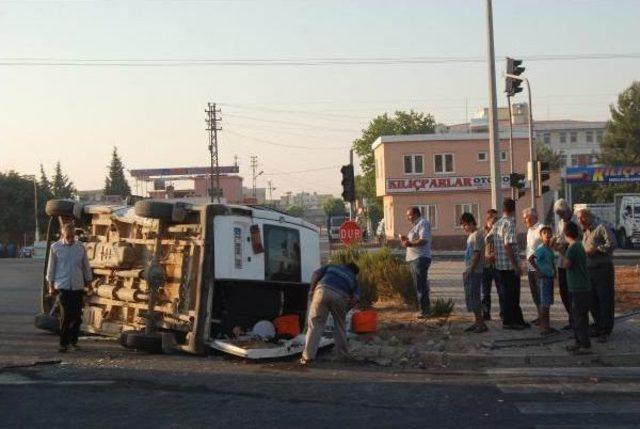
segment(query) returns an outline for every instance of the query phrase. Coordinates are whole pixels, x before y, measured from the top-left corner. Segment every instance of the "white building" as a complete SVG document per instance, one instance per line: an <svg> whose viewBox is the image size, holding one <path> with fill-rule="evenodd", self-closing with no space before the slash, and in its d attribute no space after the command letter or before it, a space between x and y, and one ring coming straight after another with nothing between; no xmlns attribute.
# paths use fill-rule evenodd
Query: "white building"
<svg viewBox="0 0 640 429"><path fill-rule="evenodd" d="M596 162L596 157L601 151L601 145L607 121L554 120L534 120L533 125L534 137L537 144L543 144L562 156L564 164L569 167L587 165ZM475 113L471 118L469 123L452 125L447 128L449 133L488 132L488 109L484 108ZM512 123L514 132L528 132L528 103L517 103L512 105ZM498 108L498 123L501 131L509 131L509 111L507 107Z"/></svg>

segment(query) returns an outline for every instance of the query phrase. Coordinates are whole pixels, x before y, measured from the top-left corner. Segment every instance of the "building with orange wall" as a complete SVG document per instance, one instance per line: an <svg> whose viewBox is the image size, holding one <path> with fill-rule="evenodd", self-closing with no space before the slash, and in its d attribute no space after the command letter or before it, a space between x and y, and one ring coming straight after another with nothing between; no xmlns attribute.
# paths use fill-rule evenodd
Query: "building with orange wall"
<svg viewBox="0 0 640 429"><path fill-rule="evenodd" d="M397 239L398 234L406 234L411 227L405 217L406 209L417 205L432 225L433 245L434 249L461 249L466 236L458 224L459 216L464 212L471 212L481 223L486 211L491 208L490 187L489 137L487 133L446 133L438 134L383 136L377 139L372 146L374 152L377 196L383 198L386 239ZM529 158L528 134L516 131L513 136L513 151L514 171L525 175ZM503 197L511 197L511 190L509 186L510 160L508 133L500 133L500 151ZM517 233L525 233L525 228L520 219L521 210L531 205L530 189L526 188L524 196L517 201ZM536 200L537 209L542 210L542 198Z"/></svg>

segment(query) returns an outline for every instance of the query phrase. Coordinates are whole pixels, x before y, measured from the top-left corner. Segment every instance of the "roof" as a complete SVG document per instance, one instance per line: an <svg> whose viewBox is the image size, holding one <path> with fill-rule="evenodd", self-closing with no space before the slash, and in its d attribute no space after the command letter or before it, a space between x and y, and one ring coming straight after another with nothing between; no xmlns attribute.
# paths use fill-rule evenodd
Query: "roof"
<svg viewBox="0 0 640 429"><path fill-rule="evenodd" d="M590 121L568 120L545 120L543 121L534 121L534 131L572 130L583 129L604 129L607 123L606 121Z"/></svg>
<svg viewBox="0 0 640 429"><path fill-rule="evenodd" d="M372 145L372 150L384 143L407 142L423 142L446 141L461 141L484 140L489 140L489 133L433 133L431 134L416 134L404 135L382 136L377 139ZM520 131L513 131L513 139L528 139L528 133ZM502 140L505 140L509 138L509 133L501 130L498 137Z"/></svg>

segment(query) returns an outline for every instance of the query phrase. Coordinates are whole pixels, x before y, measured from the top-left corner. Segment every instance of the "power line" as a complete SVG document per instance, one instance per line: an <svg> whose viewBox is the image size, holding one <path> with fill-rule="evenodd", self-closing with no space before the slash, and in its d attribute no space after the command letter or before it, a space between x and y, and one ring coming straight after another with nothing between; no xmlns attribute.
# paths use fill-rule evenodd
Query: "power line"
<svg viewBox="0 0 640 429"><path fill-rule="evenodd" d="M250 139L259 142L275 146L282 147L297 149L312 150L319 150L323 151L330 150L345 150L344 146L340 147L324 146L317 146L313 147L309 146L291 145L287 144L279 143L264 139L240 133L230 130L227 127L226 132L237 136Z"/></svg>
<svg viewBox="0 0 640 429"><path fill-rule="evenodd" d="M0 66L64 66L99 67L174 67L197 66L256 66L261 67L286 66L381 65L435 64L483 63L487 60L483 57L466 56L434 57L339 57L315 58L251 59L161 58L150 59L140 58L120 58L102 59L98 58L48 57L6 57L0 58ZM587 53L583 54L570 54L522 55L518 57L528 62L578 61L591 60L630 59L640 59L640 53Z"/></svg>
<svg viewBox="0 0 640 429"><path fill-rule="evenodd" d="M331 165L333 166L321 167L312 169L308 169L295 171L282 172L270 173L265 173L265 175L273 176L280 175L289 175L306 173L311 172L327 170L333 169L337 169L341 166L339 165Z"/></svg>
<svg viewBox="0 0 640 429"><path fill-rule="evenodd" d="M260 122L280 124L284 125L297 126L301 126L305 128L312 128L321 129L325 131L343 132L347 132L351 133L358 130L347 128L338 128L313 125L306 123L270 119L266 119L257 117L249 116L234 114L227 114L227 116L249 120Z"/></svg>

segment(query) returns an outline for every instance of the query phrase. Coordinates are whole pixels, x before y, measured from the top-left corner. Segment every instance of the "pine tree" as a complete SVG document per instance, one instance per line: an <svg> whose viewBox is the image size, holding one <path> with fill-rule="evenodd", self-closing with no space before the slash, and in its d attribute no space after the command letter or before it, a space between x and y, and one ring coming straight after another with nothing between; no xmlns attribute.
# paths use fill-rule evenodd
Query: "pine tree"
<svg viewBox="0 0 640 429"><path fill-rule="evenodd" d="M117 152L117 147L113 148L111 163L109 167L109 173L105 180L105 184L104 191L105 195L119 195L122 197L131 196L131 191L124 174L124 166Z"/></svg>
<svg viewBox="0 0 640 429"><path fill-rule="evenodd" d="M52 196L52 185L46 174L46 173L42 164L40 164L40 179L38 184L39 190L39 191L48 196Z"/></svg>
<svg viewBox="0 0 640 429"><path fill-rule="evenodd" d="M55 198L72 198L76 195L76 190L73 183L67 176L63 174L61 167L60 160L56 164L54 177L51 186L52 193Z"/></svg>

